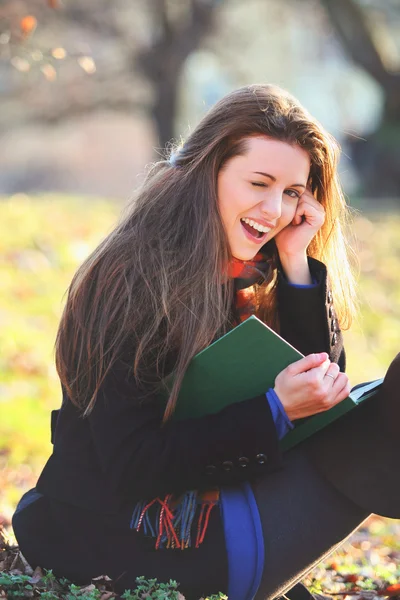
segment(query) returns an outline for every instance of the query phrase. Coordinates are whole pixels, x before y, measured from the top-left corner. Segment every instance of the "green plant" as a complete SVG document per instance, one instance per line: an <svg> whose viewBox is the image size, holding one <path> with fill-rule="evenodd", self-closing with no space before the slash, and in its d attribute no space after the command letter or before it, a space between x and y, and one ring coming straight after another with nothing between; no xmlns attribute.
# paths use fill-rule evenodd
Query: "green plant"
<svg viewBox="0 0 400 600"><path fill-rule="evenodd" d="M59 600L59 596L56 592L52 591L43 591L45 592L41 592L40 595L41 600Z"/></svg>
<svg viewBox="0 0 400 600"><path fill-rule="evenodd" d="M178 583L172 579L167 583L157 583L157 579L151 579L147 580L143 577L136 577L137 587L135 591L127 590L125 591L121 598L125 600L140 600L145 598L150 600L178 600L179 596L177 591Z"/></svg>
<svg viewBox="0 0 400 600"><path fill-rule="evenodd" d="M69 588L69 592L66 597L66 600L73 600L77 599L82 600L100 600L102 593L99 589L95 588L95 589L86 590L74 584L70 584Z"/></svg>
<svg viewBox="0 0 400 600"><path fill-rule="evenodd" d="M13 599L22 598L26 597L25 592L33 589L32 585L29 582L30 578L29 576L11 573L1 572L0 575L0 592L5 591L7 595L6 594L6 598Z"/></svg>

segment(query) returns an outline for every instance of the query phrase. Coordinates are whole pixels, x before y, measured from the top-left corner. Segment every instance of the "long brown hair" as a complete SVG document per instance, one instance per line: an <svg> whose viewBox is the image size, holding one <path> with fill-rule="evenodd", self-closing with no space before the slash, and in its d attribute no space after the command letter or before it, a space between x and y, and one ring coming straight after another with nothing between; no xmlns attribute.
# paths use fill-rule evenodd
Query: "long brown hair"
<svg viewBox="0 0 400 600"><path fill-rule="evenodd" d="M206 115L181 147L174 149L173 160L160 160L151 167L141 188L122 212L117 225L78 269L70 285L56 340L56 368L71 400L87 414L92 410L100 385L116 360L123 354L132 366L132 372L138 384L148 389L155 388L166 373L174 368L174 384L166 407L164 421L172 415L184 373L193 356L232 326L233 283L226 275L226 267L232 258L218 209L217 194L217 175L228 160L244 152L246 139L255 135L262 135L300 146L309 153L311 161L310 178L315 197L324 206L326 213L325 223L310 244L307 254L325 262L329 270L339 322L343 328L348 327L353 313L354 285L348 261L343 231L347 210L337 175L338 144L288 92L272 85L251 85L239 89L222 98ZM258 303L257 314L266 322L278 329L276 305L276 266L279 260L273 240L264 247L271 263L271 276L257 290Z"/></svg>

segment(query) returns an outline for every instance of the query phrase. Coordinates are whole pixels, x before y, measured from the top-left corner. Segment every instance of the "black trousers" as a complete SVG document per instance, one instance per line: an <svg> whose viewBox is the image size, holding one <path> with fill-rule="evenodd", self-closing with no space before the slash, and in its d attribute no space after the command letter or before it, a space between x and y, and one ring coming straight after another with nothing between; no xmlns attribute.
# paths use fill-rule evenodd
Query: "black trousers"
<svg viewBox="0 0 400 600"><path fill-rule="evenodd" d="M252 486L260 514L264 537L265 553L265 564L261 583L255 600L269 600L286 592L300 580L322 560L337 549L370 514L343 495L318 473L307 458L301 444L285 454L285 468L262 479Z"/></svg>
<svg viewBox="0 0 400 600"><path fill-rule="evenodd" d="M119 515L101 515L42 497L18 511L13 516L13 527L22 551L32 567L40 565L79 584L89 583L91 577L107 573L115 582L115 590L120 593L127 588L134 589L136 576L156 577L160 583L173 578L180 582L180 590L187 600L197 600L203 595L227 591L228 569L222 524L218 511L214 510L204 543L198 549L176 550L151 550L138 533L129 530L129 510ZM368 517L368 513L343 496L315 470L306 457L300 445L285 454L285 469L266 476L252 486L260 513L265 542L265 567L256 600L269 600L287 591L323 558L333 551Z"/></svg>

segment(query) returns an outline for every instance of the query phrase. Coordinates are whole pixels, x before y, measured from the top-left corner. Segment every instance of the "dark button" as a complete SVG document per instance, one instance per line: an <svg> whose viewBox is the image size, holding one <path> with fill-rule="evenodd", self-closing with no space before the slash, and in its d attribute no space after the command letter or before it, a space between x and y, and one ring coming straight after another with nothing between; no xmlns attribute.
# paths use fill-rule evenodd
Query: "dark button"
<svg viewBox="0 0 400 600"><path fill-rule="evenodd" d="M337 343L337 336L335 332L332 336L331 343L332 347L333 346Z"/></svg>
<svg viewBox="0 0 400 600"><path fill-rule="evenodd" d="M333 307L331 306L329 306L328 314L330 319L334 318L335 317L335 313Z"/></svg>
<svg viewBox="0 0 400 600"><path fill-rule="evenodd" d="M233 462L229 461L224 461L222 464L223 469L226 471L231 471L233 468L234 467Z"/></svg>
<svg viewBox="0 0 400 600"><path fill-rule="evenodd" d="M205 470L205 472L207 475L211 475L215 474L215 473L217 469L215 465L208 465Z"/></svg>
<svg viewBox="0 0 400 600"><path fill-rule="evenodd" d="M247 467L250 461L249 460L247 457L240 457L238 460L238 462L239 466L243 468Z"/></svg>
<svg viewBox="0 0 400 600"><path fill-rule="evenodd" d="M327 293L327 300L329 304L332 304L333 300L333 296L331 291L329 290Z"/></svg>
<svg viewBox="0 0 400 600"><path fill-rule="evenodd" d="M265 454L259 453L261 454L257 454L256 457L257 462L262 465L263 463L264 465L267 460L267 456Z"/></svg>
<svg viewBox="0 0 400 600"><path fill-rule="evenodd" d="M331 331L334 332L336 331L337 327L337 321L334 319L332 319L331 324Z"/></svg>

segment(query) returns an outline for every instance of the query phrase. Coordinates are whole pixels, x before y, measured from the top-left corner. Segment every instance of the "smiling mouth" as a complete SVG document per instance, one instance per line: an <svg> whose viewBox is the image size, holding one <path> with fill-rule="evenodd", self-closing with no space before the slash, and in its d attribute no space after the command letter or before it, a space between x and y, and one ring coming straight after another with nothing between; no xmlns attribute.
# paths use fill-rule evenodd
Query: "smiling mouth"
<svg viewBox="0 0 400 600"><path fill-rule="evenodd" d="M252 236L253 239L261 240L267 236L271 229L260 225L252 220L247 218L240 219L241 224L247 233Z"/></svg>

